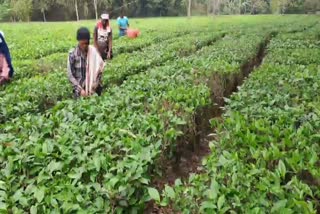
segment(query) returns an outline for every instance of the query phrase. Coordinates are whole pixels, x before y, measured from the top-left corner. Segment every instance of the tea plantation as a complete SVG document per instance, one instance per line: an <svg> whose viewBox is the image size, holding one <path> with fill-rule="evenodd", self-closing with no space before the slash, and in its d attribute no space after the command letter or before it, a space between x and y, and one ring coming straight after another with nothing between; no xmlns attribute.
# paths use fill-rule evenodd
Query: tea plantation
<svg viewBox="0 0 320 214"><path fill-rule="evenodd" d="M131 25L141 30L141 36L136 39L118 38L114 20L114 58L107 62L103 77L104 90L102 95L72 100L72 89L67 77L66 67L68 50L76 45L75 33L78 27L85 26L93 30L94 22L42 23L1 24L0 28L4 32L11 52L16 73L11 83L0 88L0 213L211 213L320 213L320 20L318 16L297 15L269 16L229 16L181 18L133 19Z"/></svg>

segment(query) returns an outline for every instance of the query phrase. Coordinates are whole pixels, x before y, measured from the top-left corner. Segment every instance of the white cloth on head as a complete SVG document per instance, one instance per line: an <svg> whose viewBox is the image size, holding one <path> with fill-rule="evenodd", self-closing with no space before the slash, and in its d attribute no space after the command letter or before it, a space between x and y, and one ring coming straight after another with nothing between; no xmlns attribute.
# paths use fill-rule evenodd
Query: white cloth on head
<svg viewBox="0 0 320 214"><path fill-rule="evenodd" d="M105 13L101 15L101 19L108 20L109 20L109 14L108 14Z"/></svg>
<svg viewBox="0 0 320 214"><path fill-rule="evenodd" d="M98 77L103 71L105 66L105 62L104 62L96 48L90 45L88 49L87 59L86 78L86 84L85 91L86 89L86 94L89 95L93 94L96 91L94 91L98 85L99 83Z"/></svg>

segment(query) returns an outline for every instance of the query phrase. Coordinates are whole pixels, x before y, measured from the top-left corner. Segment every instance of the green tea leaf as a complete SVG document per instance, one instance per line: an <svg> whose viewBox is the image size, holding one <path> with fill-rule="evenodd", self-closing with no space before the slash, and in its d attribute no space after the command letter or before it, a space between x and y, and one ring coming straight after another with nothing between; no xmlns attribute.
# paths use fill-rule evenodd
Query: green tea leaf
<svg viewBox="0 0 320 214"><path fill-rule="evenodd" d="M45 141L42 145L42 151L45 155L46 154L48 153L48 149L47 144Z"/></svg>
<svg viewBox="0 0 320 214"><path fill-rule="evenodd" d="M161 201L160 205L161 207L165 207L169 205L168 204L169 202L165 200L164 200L162 201Z"/></svg>
<svg viewBox="0 0 320 214"><path fill-rule="evenodd" d="M271 210L271 213L278 213L277 211L281 210L281 209L285 208L286 204L287 204L287 200L285 199L283 200L281 200L275 203Z"/></svg>
<svg viewBox="0 0 320 214"><path fill-rule="evenodd" d="M6 183L0 180L0 190L6 190L7 188L6 187Z"/></svg>
<svg viewBox="0 0 320 214"><path fill-rule="evenodd" d="M128 202L125 200L120 200L119 203L120 206L124 207L128 207Z"/></svg>
<svg viewBox="0 0 320 214"><path fill-rule="evenodd" d="M168 197L172 199L176 198L175 197L175 193L172 187L171 187L167 185L165 187L165 192Z"/></svg>
<svg viewBox="0 0 320 214"><path fill-rule="evenodd" d="M148 192L150 197L154 200L158 202L160 201L160 196L158 190L154 188L148 188Z"/></svg>
<svg viewBox="0 0 320 214"><path fill-rule="evenodd" d="M176 179L175 182L175 186L177 186L177 187L182 185L182 183L181 179Z"/></svg>
<svg viewBox="0 0 320 214"><path fill-rule="evenodd" d="M142 177L138 180L143 184L149 185L147 184L149 184L149 180L145 178Z"/></svg>
<svg viewBox="0 0 320 214"><path fill-rule="evenodd" d="M20 197L19 202L21 205L26 207L27 205L28 207L28 201L26 197Z"/></svg>
<svg viewBox="0 0 320 214"><path fill-rule="evenodd" d="M202 202L200 207L200 211L203 212L208 211L208 209L211 210L218 208L217 207L214 203L209 201L204 201L206 202Z"/></svg>
<svg viewBox="0 0 320 214"><path fill-rule="evenodd" d="M62 166L62 163L61 162L51 161L47 167L48 171L49 169L50 174L55 171L57 171L61 170Z"/></svg>
<svg viewBox="0 0 320 214"><path fill-rule="evenodd" d="M207 197L210 199L216 199L219 193L219 188L220 188L218 183L217 183L215 179L211 182L210 189L208 190Z"/></svg>
<svg viewBox="0 0 320 214"><path fill-rule="evenodd" d="M30 210L30 214L37 214L37 207L35 206L31 206Z"/></svg>
<svg viewBox="0 0 320 214"><path fill-rule="evenodd" d="M12 197L13 201L15 202L19 201L19 200L22 196L22 191L21 190L17 190L13 196Z"/></svg>
<svg viewBox="0 0 320 214"><path fill-rule="evenodd" d="M94 161L94 165L95 165L97 171L99 171L101 167L101 162L99 156L94 156L93 161Z"/></svg>
<svg viewBox="0 0 320 214"><path fill-rule="evenodd" d="M5 203L1 201L0 202L0 211L6 211L7 211L7 207L6 203ZM6 212L4 212L4 213L5 213Z"/></svg>
<svg viewBox="0 0 320 214"><path fill-rule="evenodd" d="M35 192L34 193L35 198L37 199L38 203L41 203L44 197L44 193L45 195L44 190L43 188L36 188Z"/></svg>
<svg viewBox="0 0 320 214"><path fill-rule="evenodd" d="M225 195L223 195L219 197L217 204L218 210L222 210L221 209L223 206L225 202Z"/></svg>
<svg viewBox="0 0 320 214"><path fill-rule="evenodd" d="M286 169L285 165L282 160L280 160L278 165L278 169L280 173L280 175L284 178L286 174Z"/></svg>

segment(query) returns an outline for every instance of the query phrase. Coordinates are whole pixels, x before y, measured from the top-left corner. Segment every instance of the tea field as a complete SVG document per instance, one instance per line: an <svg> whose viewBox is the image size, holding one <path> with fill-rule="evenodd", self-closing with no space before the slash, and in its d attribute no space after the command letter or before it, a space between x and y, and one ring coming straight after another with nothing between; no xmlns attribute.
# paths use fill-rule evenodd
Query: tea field
<svg viewBox="0 0 320 214"><path fill-rule="evenodd" d="M267 16L222 16L214 17L133 19L130 25L141 30L141 36L134 40L118 37L114 20L114 59L108 62L103 76L104 90L103 95L77 100L72 100L72 88L67 79L66 68L68 50L76 45L75 32L79 26L86 26L93 30L94 21L55 23L33 23L1 24L0 29L4 32L10 48L16 73L10 84L0 88L0 213L219 213L320 213L320 20L318 16L293 15L287 16Z"/></svg>

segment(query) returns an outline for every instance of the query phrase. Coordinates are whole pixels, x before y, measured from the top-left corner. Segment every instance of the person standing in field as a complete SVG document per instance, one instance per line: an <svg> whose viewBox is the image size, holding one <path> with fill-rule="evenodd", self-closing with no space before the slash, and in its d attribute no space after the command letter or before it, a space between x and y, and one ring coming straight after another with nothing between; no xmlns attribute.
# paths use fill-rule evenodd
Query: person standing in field
<svg viewBox="0 0 320 214"><path fill-rule="evenodd" d="M125 14L124 13L122 10L120 17L118 17L117 22L119 29L119 36L121 37L126 35L127 34L127 30L129 26L129 21L127 17L123 15Z"/></svg>
<svg viewBox="0 0 320 214"><path fill-rule="evenodd" d="M97 23L94 29L94 44L100 53L100 54L103 59L104 60L108 59L112 59L113 55L112 54L112 31L109 20L109 14L108 14L104 12L101 16L101 20Z"/></svg>
<svg viewBox="0 0 320 214"><path fill-rule="evenodd" d="M6 84L4 83L8 83L13 76L14 70L11 61L11 57L10 52L4 37L4 34L1 30L0 33L0 86Z"/></svg>
<svg viewBox="0 0 320 214"><path fill-rule="evenodd" d="M74 98L86 97L96 93L100 96L102 92L102 84L101 77L102 79L102 74L105 64L99 53L96 48L90 45L90 33L88 29L84 27L78 29L77 33L77 37L78 43L77 47L69 52L67 67L69 81L70 81L73 87Z"/></svg>

